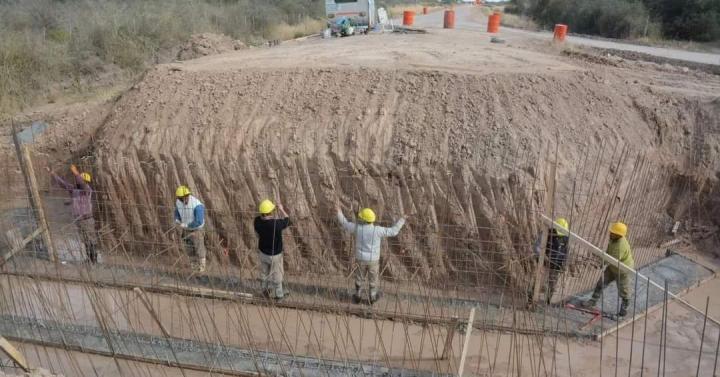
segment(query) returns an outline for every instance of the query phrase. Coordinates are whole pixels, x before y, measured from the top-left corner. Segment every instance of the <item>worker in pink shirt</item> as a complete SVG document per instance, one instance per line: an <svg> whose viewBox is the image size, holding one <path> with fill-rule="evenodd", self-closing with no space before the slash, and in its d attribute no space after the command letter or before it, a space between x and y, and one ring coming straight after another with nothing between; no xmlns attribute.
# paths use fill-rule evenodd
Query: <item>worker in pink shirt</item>
<svg viewBox="0 0 720 377"><path fill-rule="evenodd" d="M52 176L54 182L69 192L72 200L72 210L73 220L77 227L82 241L85 246L88 261L93 264L98 263L98 252L97 247L98 241L98 237L94 219L92 201L93 191L91 186L92 176L87 172L80 173L75 165L71 165L70 169L74 177L74 185L68 182L56 174L48 167L47 170Z"/></svg>

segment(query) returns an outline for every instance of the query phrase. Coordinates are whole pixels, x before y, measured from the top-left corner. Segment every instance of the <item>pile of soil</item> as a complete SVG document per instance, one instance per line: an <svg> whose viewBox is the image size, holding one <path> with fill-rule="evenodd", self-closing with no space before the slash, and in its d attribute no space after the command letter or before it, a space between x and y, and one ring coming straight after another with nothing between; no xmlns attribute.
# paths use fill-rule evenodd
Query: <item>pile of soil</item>
<svg viewBox="0 0 720 377"><path fill-rule="evenodd" d="M248 48L245 44L238 40L234 40L228 36L220 34L206 33L192 35L190 38L180 49L177 54L177 59L183 61L197 58L205 56L218 54Z"/></svg>
<svg viewBox="0 0 720 377"><path fill-rule="evenodd" d="M432 282L452 279L467 281L496 274L499 265L509 266L526 256L537 232L537 214L544 211L548 160L554 161L559 150L557 213L570 210L572 183L587 148L646 151L655 164L682 169L700 164L718 169L718 135L696 140L696 130L719 118L703 119L706 99L679 97L652 91L631 82L610 85L604 77L585 71L550 74L513 74L479 75L432 71L325 68L321 69L217 71L189 71L160 65L120 100L97 137L96 150L99 188L104 194L104 220L128 249L147 254L145 243L170 243L165 232L172 223L173 191L178 184L188 184L209 209L208 221L210 252L218 255L226 247L236 263L254 262L256 239L251 223L261 198L280 198L296 221L286 240L286 258L289 271L347 272L352 255L350 237L342 234L334 220L334 203L340 199L348 215L364 205L376 208L381 224L388 224L403 212L415 215L385 255L389 264L384 276L404 279L414 275ZM609 179L595 182L589 190L598 195L611 195L622 171L610 161L594 173ZM588 222L608 214L589 214ZM605 224L596 220L603 236ZM698 148L708 152L697 156Z"/></svg>

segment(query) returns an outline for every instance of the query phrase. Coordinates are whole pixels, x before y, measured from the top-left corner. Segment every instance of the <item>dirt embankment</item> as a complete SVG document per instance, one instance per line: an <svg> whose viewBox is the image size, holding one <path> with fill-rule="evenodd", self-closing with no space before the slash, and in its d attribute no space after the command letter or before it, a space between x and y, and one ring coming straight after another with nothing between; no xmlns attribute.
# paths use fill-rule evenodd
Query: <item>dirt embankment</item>
<svg viewBox="0 0 720 377"><path fill-rule="evenodd" d="M572 185L587 150L628 147L629 151L646 151L655 164L687 169L701 162L717 170L717 144L707 147L708 140L696 138L696 128L718 119L702 119L704 99L686 99L650 92L647 87L627 82L619 86L591 72L572 72L561 75L521 74L482 76L440 72L361 69L297 69L293 71L250 70L221 72L191 72L160 65L119 101L97 138L96 151L99 188L105 198L102 216L129 250L147 253L147 243L170 242L164 233L172 222L173 189L180 183L188 184L209 207L209 242L213 254L227 248L235 261L252 263L256 241L251 224L257 202L264 197L280 197L297 221L286 241L289 270L321 272L345 270L351 253L348 236L342 236L333 219L333 203L340 198L347 211L370 205L379 212L381 223L389 223L403 211L415 215L386 255L390 263L386 275L403 278L414 274L427 279L477 279L477 272L523 257L536 232L536 215L544 206L546 161L559 152L557 212L570 211ZM588 189L600 195L611 195L613 178ZM596 174L618 174L608 161ZM701 157L691 151L708 150Z"/></svg>
<svg viewBox="0 0 720 377"><path fill-rule="evenodd" d="M242 41L234 40L228 36L220 34L206 33L192 35L185 44L181 46L177 54L177 59L183 61L197 58L205 56L219 54L237 50L246 49L247 47Z"/></svg>

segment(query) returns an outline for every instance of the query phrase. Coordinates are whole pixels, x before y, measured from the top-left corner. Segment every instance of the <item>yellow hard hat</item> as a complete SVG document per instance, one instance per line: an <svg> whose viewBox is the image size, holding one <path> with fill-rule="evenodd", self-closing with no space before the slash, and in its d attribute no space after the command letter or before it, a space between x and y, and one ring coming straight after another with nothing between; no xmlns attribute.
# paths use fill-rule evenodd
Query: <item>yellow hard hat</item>
<svg viewBox="0 0 720 377"><path fill-rule="evenodd" d="M92 181L92 177L90 173L86 172L83 172L80 176L85 182L90 183Z"/></svg>
<svg viewBox="0 0 720 377"><path fill-rule="evenodd" d="M621 222L614 222L616 223L612 223L609 229L610 233L624 237L627 235L627 225Z"/></svg>
<svg viewBox="0 0 720 377"><path fill-rule="evenodd" d="M358 213L358 217L362 220L368 223L374 223L376 219L376 215L372 209L368 208L364 208Z"/></svg>
<svg viewBox="0 0 720 377"><path fill-rule="evenodd" d="M266 215L272 213L275 208L275 204L271 201L267 199L264 199L259 205L259 210L260 214Z"/></svg>
<svg viewBox="0 0 720 377"><path fill-rule="evenodd" d="M562 236L566 236L568 235L569 225L568 221L564 218L557 218L555 222L556 223L561 226L564 230L561 230L556 228L558 234Z"/></svg>
<svg viewBox="0 0 720 377"><path fill-rule="evenodd" d="M176 190L176 197L181 198L191 194L191 193L190 189L186 186L184 185L180 185Z"/></svg>

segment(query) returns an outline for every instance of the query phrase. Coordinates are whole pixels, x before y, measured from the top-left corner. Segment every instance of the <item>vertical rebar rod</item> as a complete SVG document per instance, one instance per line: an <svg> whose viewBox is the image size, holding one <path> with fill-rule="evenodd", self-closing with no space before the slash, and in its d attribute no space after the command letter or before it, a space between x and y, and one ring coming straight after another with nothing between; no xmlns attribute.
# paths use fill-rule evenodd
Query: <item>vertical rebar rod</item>
<svg viewBox="0 0 720 377"><path fill-rule="evenodd" d="M718 340L716 344L716 349L714 361L713 371L712 375L713 377L716 376L717 366L718 356L720 352L720 330L719 328L718 335Z"/></svg>
<svg viewBox="0 0 720 377"><path fill-rule="evenodd" d="M646 291L646 299L645 314L644 321L643 340L642 344L643 344L641 360L640 377L643 377L644 371L645 352L646 348L647 324L649 313L648 314L649 302L649 294L651 285L650 284L650 279L648 276L647 280Z"/></svg>
<svg viewBox="0 0 720 377"><path fill-rule="evenodd" d="M710 298L711 297L707 296L705 314L703 322L703 328L702 330L700 346L698 356L698 363L696 373L696 377L698 377L699 376L701 360L703 352L703 346L706 328L709 305Z"/></svg>
<svg viewBox="0 0 720 377"><path fill-rule="evenodd" d="M637 304L637 299L638 277L637 273L635 276L635 280L633 294L634 294L632 315L631 332L630 347L628 369L628 377L630 376L632 367L634 344L635 323L636 319L635 319ZM619 336L618 332L615 333Z"/></svg>
<svg viewBox="0 0 720 377"><path fill-rule="evenodd" d="M666 334L665 329L667 324L665 318L666 320L667 308L667 280L665 280L665 288L663 302L663 310L661 320L661 328L660 335L659 350L657 372L657 376L659 377L662 371L664 376L664 364L663 353L665 349L664 347L665 335Z"/></svg>
<svg viewBox="0 0 720 377"><path fill-rule="evenodd" d="M665 306L666 306L664 322L665 323L664 330L664 334L663 339L664 337L663 348L663 377L665 377L666 371L666 363L668 335L667 334L668 327L667 322L668 324L669 306L669 297L668 282L669 281L665 280Z"/></svg>

